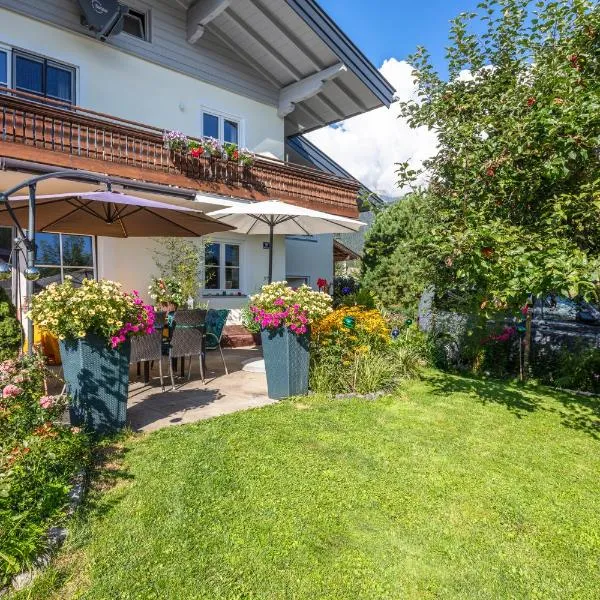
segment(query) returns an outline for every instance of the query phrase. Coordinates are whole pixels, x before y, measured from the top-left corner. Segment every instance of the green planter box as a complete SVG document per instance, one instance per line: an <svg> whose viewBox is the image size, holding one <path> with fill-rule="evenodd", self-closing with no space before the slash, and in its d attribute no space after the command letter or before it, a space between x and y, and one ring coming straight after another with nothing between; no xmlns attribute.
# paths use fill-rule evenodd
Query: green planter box
<svg viewBox="0 0 600 600"><path fill-rule="evenodd" d="M71 397L70 412L71 423L97 433L108 433L120 430L125 427L129 380L130 343L126 342L117 349L111 349L105 339L93 335L89 335L83 338L74 340L61 340L60 349L67 391Z"/></svg>
<svg viewBox="0 0 600 600"><path fill-rule="evenodd" d="M305 395L308 391L309 363L309 344L310 338L309 334L297 335L283 327L275 330L265 329L261 330L261 336L268 388L268 397L274 399L279 399L297 395Z"/></svg>

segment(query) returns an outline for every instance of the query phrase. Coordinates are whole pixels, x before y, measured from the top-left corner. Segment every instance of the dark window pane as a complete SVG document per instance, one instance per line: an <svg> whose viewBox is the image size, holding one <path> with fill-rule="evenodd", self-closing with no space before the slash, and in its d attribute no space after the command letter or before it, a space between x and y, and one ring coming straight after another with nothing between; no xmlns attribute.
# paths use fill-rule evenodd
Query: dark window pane
<svg viewBox="0 0 600 600"><path fill-rule="evenodd" d="M36 260L37 265L55 265L60 266L60 241L59 234L47 233L37 233L35 237L36 245L37 249Z"/></svg>
<svg viewBox="0 0 600 600"><path fill-rule="evenodd" d="M205 246L205 264L207 267L214 266L218 266L220 263L220 244L216 243L210 243Z"/></svg>
<svg viewBox="0 0 600 600"><path fill-rule="evenodd" d="M63 246L63 265L68 266L86 266L93 267L92 238L87 236L69 235L63 234L62 238Z"/></svg>
<svg viewBox="0 0 600 600"><path fill-rule="evenodd" d="M204 113L203 118L203 135L206 137L210 137L219 138L219 122L218 117L210 114Z"/></svg>
<svg viewBox="0 0 600 600"><path fill-rule="evenodd" d="M0 85L7 85L8 81L8 69L7 62L8 58L6 52L0 50Z"/></svg>
<svg viewBox="0 0 600 600"><path fill-rule="evenodd" d="M8 227L0 227L0 261L8 262L10 258L13 234L12 228ZM9 298L12 299L12 278L4 281L0 281L0 288L4 289Z"/></svg>
<svg viewBox="0 0 600 600"><path fill-rule="evenodd" d="M18 89L30 92L39 93L43 93L43 62L17 55L15 62L16 68L14 85Z"/></svg>
<svg viewBox="0 0 600 600"><path fill-rule="evenodd" d="M0 261L8 262L11 253L13 233L12 228L8 227L0 227Z"/></svg>
<svg viewBox="0 0 600 600"><path fill-rule="evenodd" d="M233 121L225 120L224 123L224 141L233 143L237 145L238 143L238 130L239 124Z"/></svg>
<svg viewBox="0 0 600 600"><path fill-rule="evenodd" d="M205 288L210 290L220 289L220 269L217 267L206 267L205 270Z"/></svg>
<svg viewBox="0 0 600 600"><path fill-rule="evenodd" d="M225 280L226 278L225 287L227 289L240 289L240 272L239 268L225 268Z"/></svg>
<svg viewBox="0 0 600 600"><path fill-rule="evenodd" d="M129 8L129 13L124 16L123 25L123 31L141 39L146 39L146 14L139 12Z"/></svg>
<svg viewBox="0 0 600 600"><path fill-rule="evenodd" d="M34 282L34 293L40 291L52 283L61 283L61 272L59 267L40 267L40 278Z"/></svg>
<svg viewBox="0 0 600 600"><path fill-rule="evenodd" d="M81 268L77 269L71 268L64 268L64 276L71 276L73 280L73 284L75 287L79 287L84 279L94 279L94 275L93 268Z"/></svg>
<svg viewBox="0 0 600 600"><path fill-rule="evenodd" d="M239 245L233 245L227 244L225 247L225 266L230 267L234 266L238 268L240 263L239 260Z"/></svg>
<svg viewBox="0 0 600 600"><path fill-rule="evenodd" d="M46 92L46 96L56 99L63 100L69 102L73 102L72 72L68 70L51 65L48 65L46 73L47 77Z"/></svg>

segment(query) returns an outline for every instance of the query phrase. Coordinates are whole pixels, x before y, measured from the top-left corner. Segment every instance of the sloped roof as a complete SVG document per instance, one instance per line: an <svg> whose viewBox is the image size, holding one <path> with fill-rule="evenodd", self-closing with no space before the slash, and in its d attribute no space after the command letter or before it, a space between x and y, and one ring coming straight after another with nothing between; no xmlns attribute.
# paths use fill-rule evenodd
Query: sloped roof
<svg viewBox="0 0 600 600"><path fill-rule="evenodd" d="M286 159L297 163L315 167L327 173L357 181L353 176L340 165L311 142L305 136L297 135L286 139ZM358 199L359 209L362 200L367 198L372 205L383 206L385 202L378 195L359 182L361 186Z"/></svg>
<svg viewBox="0 0 600 600"><path fill-rule="evenodd" d="M285 136L304 133L373 109L392 104L395 89L314 0L213 0L209 5L220 7L208 14L208 20L204 26L209 37L225 45L256 70L257 74L272 84L280 93L292 86L294 101L292 111L285 115ZM197 3L192 0L170 0L188 9L188 15ZM316 85L318 91L304 99L305 91ZM327 74L327 80L322 84L319 73Z"/></svg>

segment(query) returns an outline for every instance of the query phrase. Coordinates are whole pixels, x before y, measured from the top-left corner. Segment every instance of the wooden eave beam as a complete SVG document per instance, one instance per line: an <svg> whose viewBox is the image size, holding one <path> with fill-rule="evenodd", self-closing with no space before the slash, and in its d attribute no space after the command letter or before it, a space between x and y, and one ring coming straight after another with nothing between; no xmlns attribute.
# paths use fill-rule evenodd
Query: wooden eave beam
<svg viewBox="0 0 600 600"><path fill-rule="evenodd" d="M212 21L226 9L230 5L230 0L197 0L194 4L190 6L187 12L187 39L188 43L193 44L197 42L202 36L205 30L205 26Z"/></svg>
<svg viewBox="0 0 600 600"><path fill-rule="evenodd" d="M321 92L326 82L333 79L347 70L343 63L337 63L333 65L298 81L288 85L281 89L279 99L278 115L283 118L292 112L297 104L314 96Z"/></svg>

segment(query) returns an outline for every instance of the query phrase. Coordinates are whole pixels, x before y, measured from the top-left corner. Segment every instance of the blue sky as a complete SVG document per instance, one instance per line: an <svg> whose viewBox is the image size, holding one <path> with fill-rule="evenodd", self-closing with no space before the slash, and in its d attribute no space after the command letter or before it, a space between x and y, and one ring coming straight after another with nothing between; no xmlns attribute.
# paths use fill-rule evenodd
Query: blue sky
<svg viewBox="0 0 600 600"><path fill-rule="evenodd" d="M436 68L445 74L444 48L447 44L450 19L461 12L475 9L478 0L423 0L419 1L393 0L318 0L321 5L376 66L380 67L385 59L394 57L400 60L404 59L419 45L425 45L430 52Z"/></svg>

